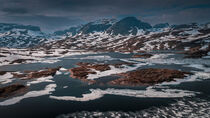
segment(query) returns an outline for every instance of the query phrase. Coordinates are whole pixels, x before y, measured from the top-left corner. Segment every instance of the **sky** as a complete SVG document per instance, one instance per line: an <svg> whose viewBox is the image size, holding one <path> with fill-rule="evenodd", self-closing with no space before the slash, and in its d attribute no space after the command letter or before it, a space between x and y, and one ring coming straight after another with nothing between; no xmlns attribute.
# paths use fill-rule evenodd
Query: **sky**
<svg viewBox="0 0 210 118"><path fill-rule="evenodd" d="M40 26L42 30L46 32L50 32L67 28L71 26L82 24L99 19L104 18L113 18L120 19L129 16L134 16L141 20L149 23L153 25L155 24L168 22L170 24L180 24L196 22L201 23L210 22L210 0L0 0L0 22L7 23L15 23Z"/></svg>

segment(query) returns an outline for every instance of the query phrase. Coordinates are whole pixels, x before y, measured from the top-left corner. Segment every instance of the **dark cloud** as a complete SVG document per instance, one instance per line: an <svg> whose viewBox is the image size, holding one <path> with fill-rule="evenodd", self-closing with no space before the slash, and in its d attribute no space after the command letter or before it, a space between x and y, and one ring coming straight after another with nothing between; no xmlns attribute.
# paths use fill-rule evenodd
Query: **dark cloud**
<svg viewBox="0 0 210 118"><path fill-rule="evenodd" d="M3 8L2 11L8 14L25 14L29 12L25 9L23 8Z"/></svg>
<svg viewBox="0 0 210 118"><path fill-rule="evenodd" d="M55 16L51 16L35 15L26 15L24 16L20 15L17 15L13 16L8 16L1 19L5 22L14 23L15 21L15 23L31 25L31 24L36 25L41 27L43 31L48 31L52 32L50 31L61 30L67 28L71 26L74 26L76 24L81 24L86 21L84 21L80 19L75 19L77 18L72 19L65 17Z"/></svg>
<svg viewBox="0 0 210 118"><path fill-rule="evenodd" d="M210 21L210 14L209 16L210 8L210 0L0 0L0 17L0 22L7 22L5 21L13 22L33 24L37 24L43 28L48 30L60 29L70 25L78 24L82 22L85 22L105 17L113 17L120 18L131 15L136 16L153 24L162 22L177 23L194 22L203 22Z"/></svg>

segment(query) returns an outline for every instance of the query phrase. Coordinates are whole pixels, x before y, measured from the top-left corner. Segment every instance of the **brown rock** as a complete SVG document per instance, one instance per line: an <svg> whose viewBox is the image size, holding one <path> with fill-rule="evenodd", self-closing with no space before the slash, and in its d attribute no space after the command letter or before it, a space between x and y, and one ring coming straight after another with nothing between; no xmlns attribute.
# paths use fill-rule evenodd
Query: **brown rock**
<svg viewBox="0 0 210 118"><path fill-rule="evenodd" d="M200 46L192 48L188 51L184 52L184 54L188 55L184 57L187 58L202 58L203 56L207 56L208 54L209 51L210 53L210 44L207 49L203 50L202 51Z"/></svg>
<svg viewBox="0 0 210 118"><path fill-rule="evenodd" d="M112 69L109 67L109 64L94 64L81 62L79 63L77 63L77 65L82 67L85 68L89 68L94 69L100 71L104 71Z"/></svg>
<svg viewBox="0 0 210 118"><path fill-rule="evenodd" d="M0 75L3 75L7 73L7 71L0 71Z"/></svg>
<svg viewBox="0 0 210 118"><path fill-rule="evenodd" d="M93 70L91 69L94 69L98 71L104 71L112 69L110 67L110 65L117 67L115 68L120 68L122 64L123 65L132 65L132 63L126 63L128 62L116 64L97 64L85 63L81 62L79 63L75 64L79 66L80 67L73 68L69 70L71 74L70 77L74 78L75 79L79 79L85 82L91 83L95 83L95 80L87 80L88 74L95 74L97 73Z"/></svg>
<svg viewBox="0 0 210 118"><path fill-rule="evenodd" d="M68 53L68 50L60 52L60 54L64 54Z"/></svg>
<svg viewBox="0 0 210 118"><path fill-rule="evenodd" d="M7 57L4 55L0 55L0 57Z"/></svg>
<svg viewBox="0 0 210 118"><path fill-rule="evenodd" d="M134 55L131 57L136 58L149 58L154 55L150 54L143 54L141 55Z"/></svg>
<svg viewBox="0 0 210 118"><path fill-rule="evenodd" d="M19 84L14 84L4 87L0 88L0 98L5 98L15 95L23 93L26 91L27 87L23 85Z"/></svg>
<svg viewBox="0 0 210 118"><path fill-rule="evenodd" d="M24 74L12 73L13 77L16 78L23 78L27 76L28 75Z"/></svg>
<svg viewBox="0 0 210 118"><path fill-rule="evenodd" d="M95 72L90 69L83 67L75 67L77 68L73 68L69 70L71 74L70 76L73 78L84 79L86 79L88 74L93 74L97 73Z"/></svg>
<svg viewBox="0 0 210 118"><path fill-rule="evenodd" d="M190 73L178 71L179 70L164 69L160 69L150 68L148 69L143 69L130 72L118 74L119 76L123 76L120 78L109 82L109 84L116 85L136 86L141 85L152 85L164 82L174 81L175 78L183 78L187 76L184 74L190 74Z"/></svg>
<svg viewBox="0 0 210 118"><path fill-rule="evenodd" d="M56 73L60 68L60 67L56 68L50 68L46 70L33 72L27 74L27 75L26 79L30 79L44 77L50 76L54 76Z"/></svg>
<svg viewBox="0 0 210 118"><path fill-rule="evenodd" d="M44 70L38 71L24 71L24 73L20 74L16 73L12 73L15 78L30 79L40 78L41 77L54 76L56 73L60 68L60 67L56 68L49 68Z"/></svg>
<svg viewBox="0 0 210 118"><path fill-rule="evenodd" d="M9 63L11 64L18 63L22 63L28 61L33 61L35 59L19 59L15 60Z"/></svg>
<svg viewBox="0 0 210 118"><path fill-rule="evenodd" d="M14 72L12 71L0 71L0 75L3 75L7 73L8 72Z"/></svg>

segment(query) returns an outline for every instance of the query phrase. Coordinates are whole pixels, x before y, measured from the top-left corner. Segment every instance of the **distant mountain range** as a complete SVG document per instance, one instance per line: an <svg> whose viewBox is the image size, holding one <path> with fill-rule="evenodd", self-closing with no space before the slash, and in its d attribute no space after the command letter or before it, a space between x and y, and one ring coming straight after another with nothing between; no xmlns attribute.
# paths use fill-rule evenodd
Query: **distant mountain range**
<svg viewBox="0 0 210 118"><path fill-rule="evenodd" d="M132 36L143 36L147 37L153 34L160 34L166 32L171 32L167 35L173 36L172 35L177 32L177 36L180 35L194 35L203 29L209 29L210 23L200 25L196 23L177 25L170 25L167 23L163 23L152 26L148 23L142 21L134 17L127 17L120 20L112 19L102 19L87 23L88 24L67 28L69 29L57 31L49 35L42 32L39 27L35 26L27 25L23 25L3 23L0 23L0 47L20 48L24 48L36 46L41 45L47 45L44 43L48 42L48 45L59 42L57 40L69 40L73 43L77 42L80 45L91 45L87 43L87 38L88 39L95 39L92 43L97 42L103 39L106 43L105 39L109 40L113 40L118 39L124 37L128 38ZM78 47L68 46L73 49ZM86 40L86 41L81 41L81 39Z"/></svg>
<svg viewBox="0 0 210 118"><path fill-rule="evenodd" d="M88 23L82 26L77 27L73 27L69 29L78 29L76 30L70 30L58 31L54 33L58 34L58 32L64 32L59 34L65 35L64 34L66 33L67 35L67 33L76 35L77 34L87 34L97 32L105 32L111 35L127 35L131 34L136 35L138 32L138 30L145 30L150 29L153 27L148 23L146 23L141 21L134 17L127 17L118 21L115 19L103 19ZM74 32L77 31L76 33Z"/></svg>
<svg viewBox="0 0 210 118"><path fill-rule="evenodd" d="M10 24L4 23L0 23L0 47L20 48L29 47L36 46L34 45L40 44L46 41L46 35L42 32L41 32L40 28L36 26L27 25Z"/></svg>

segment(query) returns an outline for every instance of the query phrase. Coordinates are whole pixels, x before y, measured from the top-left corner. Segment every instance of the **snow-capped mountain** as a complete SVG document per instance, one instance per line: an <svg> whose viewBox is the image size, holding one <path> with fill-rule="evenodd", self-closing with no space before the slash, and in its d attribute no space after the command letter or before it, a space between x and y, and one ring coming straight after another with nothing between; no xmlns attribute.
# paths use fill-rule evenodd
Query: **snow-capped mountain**
<svg viewBox="0 0 210 118"><path fill-rule="evenodd" d="M115 24L117 20L115 19L102 19L92 22L88 23L82 27L79 31L79 33L83 34L87 34L97 32L104 32L114 24Z"/></svg>
<svg viewBox="0 0 210 118"><path fill-rule="evenodd" d="M176 25L170 26L167 24L156 25L155 27L151 28L150 25L144 25L147 27L142 27L141 31L143 32L134 34L126 32L125 34L120 34L114 35L114 33L110 33L106 31L90 32L92 33L85 34L81 34L81 33L74 36L65 38L65 39L44 44L40 46L39 47L39 48L50 49L80 49L85 50L104 51L108 51L131 52L138 52L156 50L188 50L195 47L199 47L199 49L203 49L208 47L209 44L210 46L210 28L206 27L206 25L202 25L196 24L192 24ZM115 26L118 22L114 24L107 30L111 29L111 27ZM125 29L129 28L125 25ZM114 32L119 31L118 29ZM119 26L122 27L123 25Z"/></svg>
<svg viewBox="0 0 210 118"><path fill-rule="evenodd" d="M186 24L174 25L170 26L175 30L188 29L195 29L199 28L200 25L196 23L189 23L191 24Z"/></svg>
<svg viewBox="0 0 210 118"><path fill-rule="evenodd" d="M157 24L152 27L158 29L164 28L167 28L171 26L167 23L159 23L161 24Z"/></svg>
<svg viewBox="0 0 210 118"><path fill-rule="evenodd" d="M137 35L143 33L145 33L147 30L152 28L153 27L149 24L141 21L134 17L126 17L126 18L119 20L119 21L115 19L102 19L91 22L88 23L84 25L78 30L78 27L77 28L73 27L69 29L62 31L58 31L54 33L57 34L61 34L64 36L65 36L69 33L70 34L74 34L71 36L74 36L76 31L76 34L87 34L85 35L92 33L99 32L103 32L112 35L129 35L129 34L133 35ZM75 30L76 28L77 30Z"/></svg>
<svg viewBox="0 0 210 118"><path fill-rule="evenodd" d="M202 49L202 47L208 47L210 40L210 30L209 23L205 24L200 24L194 23L188 24L174 25L170 25L167 23L158 24L153 26L147 23L141 21L134 17L128 17L118 21L114 19L103 19L92 22L76 27L72 27L66 30L62 31L58 31L53 34L46 36L38 27L32 26L27 26L12 24L1 24L0 31L0 47L10 47L19 48L35 46L36 48L51 49L81 49L85 50L106 51L118 51L125 52L159 50L185 50L198 46Z"/></svg>
<svg viewBox="0 0 210 118"><path fill-rule="evenodd" d="M61 30L57 31L54 32L53 35L58 36L72 36L76 35L81 28L83 26L74 26L76 27L71 27L65 30Z"/></svg>
<svg viewBox="0 0 210 118"><path fill-rule="evenodd" d="M141 21L134 17L127 17L117 22L110 27L106 32L110 34L116 35L120 34L121 35L127 35L131 34L134 35L138 34L138 30L143 31L141 30L146 30L151 28L153 27L149 24Z"/></svg>
<svg viewBox="0 0 210 118"><path fill-rule="evenodd" d="M12 24L4 23L0 23L0 47L20 48L31 47L37 45L46 41L46 35L42 32L41 32L40 28L36 26L26 25Z"/></svg>

